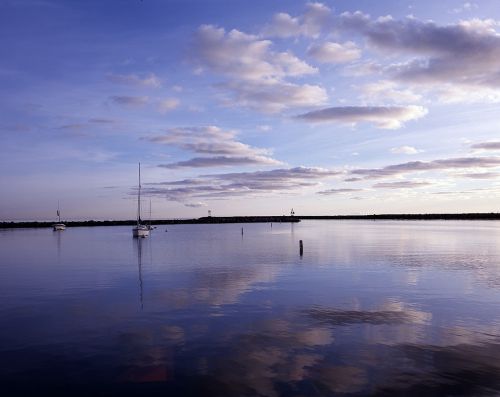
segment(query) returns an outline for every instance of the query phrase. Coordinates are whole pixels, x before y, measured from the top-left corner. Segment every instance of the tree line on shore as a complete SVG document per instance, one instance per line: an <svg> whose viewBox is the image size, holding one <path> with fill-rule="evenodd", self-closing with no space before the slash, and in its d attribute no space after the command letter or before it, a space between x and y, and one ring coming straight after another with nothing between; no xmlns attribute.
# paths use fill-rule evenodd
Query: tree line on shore
<svg viewBox="0 0 500 397"><path fill-rule="evenodd" d="M410 220L500 220L500 213L459 213L457 214L388 214L356 215L329 215L307 216L243 216L221 217L205 217L190 219L158 219L149 221L151 225L192 224L210 224L233 223L259 223L300 222L300 220ZM137 220L88 220L84 221L65 221L66 226L71 227L112 226L123 226L136 224ZM32 221L16 222L12 221L10 222L0 222L0 228L39 228L52 227L54 222L40 221Z"/></svg>

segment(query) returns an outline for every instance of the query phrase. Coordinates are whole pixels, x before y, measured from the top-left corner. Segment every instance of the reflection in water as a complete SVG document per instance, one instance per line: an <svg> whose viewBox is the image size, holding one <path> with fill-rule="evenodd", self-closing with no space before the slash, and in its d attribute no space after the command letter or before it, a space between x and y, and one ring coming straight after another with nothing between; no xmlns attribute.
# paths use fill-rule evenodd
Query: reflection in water
<svg viewBox="0 0 500 397"><path fill-rule="evenodd" d="M56 237L57 245L57 255L58 263L60 262L61 256L61 238L62 233L57 231L52 234Z"/></svg>
<svg viewBox="0 0 500 397"><path fill-rule="evenodd" d="M377 325L380 324L391 324L411 322L412 318L411 314L404 311L360 311L313 308L308 311L309 316L314 319L322 323L338 326L360 323Z"/></svg>
<svg viewBox="0 0 500 397"><path fill-rule="evenodd" d="M304 222L298 224L244 225L244 243L234 225L172 225L167 233L157 233L154 239L130 241L128 227L74 228L55 241L58 259L65 266L55 266L57 256L46 230L18 230L1 234L0 247L4 259L0 264L0 348L1 362L0 379L5 395L20 396L48 393L66 395L299 396L362 395L442 396L447 395L500 395L500 315L497 308L500 302L500 224L493 222ZM300 240L307 241L307 255L300 259L296 249ZM147 302L144 306L143 262L147 262Z"/></svg>
<svg viewBox="0 0 500 397"><path fill-rule="evenodd" d="M143 302L143 289L142 268L142 240L144 239L135 239L133 240L136 245L137 253L138 274L139 284L139 292L141 311L144 307Z"/></svg>

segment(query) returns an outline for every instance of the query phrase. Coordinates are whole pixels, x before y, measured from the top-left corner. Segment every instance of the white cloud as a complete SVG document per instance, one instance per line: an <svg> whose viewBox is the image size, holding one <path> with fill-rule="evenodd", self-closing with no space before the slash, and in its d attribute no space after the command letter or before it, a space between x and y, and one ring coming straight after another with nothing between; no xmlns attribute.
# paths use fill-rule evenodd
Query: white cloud
<svg viewBox="0 0 500 397"><path fill-rule="evenodd" d="M179 100L175 98L169 98L161 100L158 103L158 111L161 113L165 113L175 109L179 106Z"/></svg>
<svg viewBox="0 0 500 397"><path fill-rule="evenodd" d="M360 58L361 56L361 51L354 42L349 41L344 43L328 42L320 44L314 44L309 47L307 51L308 55L317 61L323 63L332 63L334 64L351 62Z"/></svg>
<svg viewBox="0 0 500 397"><path fill-rule="evenodd" d="M299 18L295 18L286 13L278 13L273 16L272 23L267 26L264 31L264 35L285 38L295 36L300 34L302 29L300 25Z"/></svg>
<svg viewBox="0 0 500 397"><path fill-rule="evenodd" d="M398 147L394 147L390 149L390 152L396 154L404 154L411 155L416 154L421 152L421 151L411 146L400 146Z"/></svg>
<svg viewBox="0 0 500 397"><path fill-rule="evenodd" d="M226 76L249 81L275 81L288 76L298 76L316 73L318 70L299 59L289 52L275 52L271 50L272 42L268 40L263 40L253 35L246 34L237 30L226 31L211 25L201 25L196 35L196 51L201 63L212 70Z"/></svg>
<svg viewBox="0 0 500 397"><path fill-rule="evenodd" d="M203 68L222 75L226 80L215 87L229 94L225 101L226 104L243 106L266 112L276 112L291 107L317 105L325 102L327 95L324 89L318 86L307 84L301 85L287 81L288 78L294 78L317 73L319 71L298 58L290 52L277 52L272 50L272 42L235 30L227 32L222 28L217 28L211 25L204 25L199 28L195 38L195 44L194 48L197 60Z"/></svg>
<svg viewBox="0 0 500 397"><path fill-rule="evenodd" d="M426 109L420 106L408 106L404 107L398 106L347 106L345 107L332 107L310 112L297 116L297 118L312 122L333 122L350 123L354 124L362 122L367 122L375 124L378 128L387 129L396 129L401 127L404 122L417 119L422 117L427 113Z"/></svg>
<svg viewBox="0 0 500 397"><path fill-rule="evenodd" d="M306 9L303 15L293 17L286 13L281 12L274 15L271 23L266 26L263 32L264 36L287 38L296 36L317 37L325 29L333 26L333 15L331 9L323 3L315 2L306 3Z"/></svg>
<svg viewBox="0 0 500 397"><path fill-rule="evenodd" d="M174 146L194 153L214 156L212 157L196 157L186 161L181 161L163 165L168 168L193 167L208 167L234 165L256 164L273 165L282 163L270 157L271 151L268 149L253 147L247 144L242 143L236 140L236 131L230 130L224 130L215 126L206 126L204 127L196 127L174 128L167 130L166 134L158 136L153 136L145 138L151 142L167 145Z"/></svg>
<svg viewBox="0 0 500 397"><path fill-rule="evenodd" d="M478 8L478 6L476 3L466 2L461 6L453 9L452 8L452 13L456 13L457 14L465 12L468 12Z"/></svg>
<svg viewBox="0 0 500 397"><path fill-rule="evenodd" d="M458 174L455 176L472 179L493 179L500 178L500 173L498 172L480 172L478 173L472 173Z"/></svg>
<svg viewBox="0 0 500 397"><path fill-rule="evenodd" d="M159 165L160 167L172 169L181 168L194 168L219 167L249 165L279 165L283 163L268 157L257 155L252 156L246 156L242 157L234 156L225 156L203 157L196 157L188 160L175 162L173 163Z"/></svg>
<svg viewBox="0 0 500 397"><path fill-rule="evenodd" d="M411 60L393 65L385 70L391 77L400 81L423 85L450 84L458 86L500 89L500 35L497 30L498 22L491 20L472 19L449 25L439 25L432 21L421 21L415 18L409 18L398 20L388 17L374 19L360 12L343 14L339 18L339 26L345 30L355 31L366 38L369 46L392 56L410 56Z"/></svg>
<svg viewBox="0 0 500 397"><path fill-rule="evenodd" d="M194 208L206 207L207 205L206 203L202 202L193 202L191 203L187 203L183 204L187 207Z"/></svg>
<svg viewBox="0 0 500 397"><path fill-rule="evenodd" d="M490 141L486 142L482 142L471 145L470 147L474 152L495 151L500 151L500 141Z"/></svg>
<svg viewBox="0 0 500 397"><path fill-rule="evenodd" d="M334 195L348 193L352 193L357 192L364 191L364 189L354 188L340 188L336 189L331 189L317 192L317 194L326 195Z"/></svg>
<svg viewBox="0 0 500 397"><path fill-rule="evenodd" d="M161 87L161 81L154 73L150 73L142 77L135 74L129 74L125 75L121 74L111 74L106 75L108 80L114 83L127 85L147 87L156 88Z"/></svg>
<svg viewBox="0 0 500 397"><path fill-rule="evenodd" d="M395 182L386 182L374 184L372 187L378 189L378 188L389 189L409 189L429 186L433 184L431 182L421 181L397 181Z"/></svg>
<svg viewBox="0 0 500 397"><path fill-rule="evenodd" d="M282 193L296 193L305 188L310 188L318 185L320 180L337 176L343 172L315 167L296 167L287 169L276 169L267 171L245 172L207 175L203 175L195 179L156 183L154 187L145 188L145 193L151 195L162 196L172 200L184 202L192 202L198 198L221 199L229 199L235 196L250 197Z"/></svg>
<svg viewBox="0 0 500 397"><path fill-rule="evenodd" d="M252 82L234 82L219 85L227 90L232 94L223 102L228 106L243 106L257 110L266 113L275 113L293 107L306 107L324 104L328 98L326 91L321 87L314 85L307 84L299 85L287 82L254 83Z"/></svg>
<svg viewBox="0 0 500 397"><path fill-rule="evenodd" d="M422 95L416 93L410 89L403 89L399 88L397 83L389 80L382 80L380 81L366 84L360 88L362 97L366 101L379 103L382 101L386 103L388 102L397 103L414 103L419 101L422 99Z"/></svg>
<svg viewBox="0 0 500 397"><path fill-rule="evenodd" d="M426 162L420 161L416 161L386 166L381 168L369 169L355 169L350 171L350 174L355 177L344 181L359 181L359 178L366 179L376 179L402 175L410 173L429 171L458 170L492 168L500 167L500 157L463 157L459 158L440 159Z"/></svg>
<svg viewBox="0 0 500 397"><path fill-rule="evenodd" d="M456 85L448 83L444 83L439 86L431 88L435 93L439 101L447 104L464 103L496 103L500 102L500 90L488 87L475 87L471 91L471 88L467 86Z"/></svg>

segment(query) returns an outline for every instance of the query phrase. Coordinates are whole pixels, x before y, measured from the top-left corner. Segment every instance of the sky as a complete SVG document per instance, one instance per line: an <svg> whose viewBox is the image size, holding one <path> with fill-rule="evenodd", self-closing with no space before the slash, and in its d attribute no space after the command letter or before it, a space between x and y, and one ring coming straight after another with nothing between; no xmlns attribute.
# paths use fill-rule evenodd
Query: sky
<svg viewBox="0 0 500 397"><path fill-rule="evenodd" d="M112 1L0 0L0 220L52 220L59 204L63 219L135 219L138 162L142 172L143 213L159 219L213 216L289 214L292 207L297 215L370 214L379 213L500 212L500 8L497 0L457 1L326 0L321 2L278 0L122 0Z"/></svg>

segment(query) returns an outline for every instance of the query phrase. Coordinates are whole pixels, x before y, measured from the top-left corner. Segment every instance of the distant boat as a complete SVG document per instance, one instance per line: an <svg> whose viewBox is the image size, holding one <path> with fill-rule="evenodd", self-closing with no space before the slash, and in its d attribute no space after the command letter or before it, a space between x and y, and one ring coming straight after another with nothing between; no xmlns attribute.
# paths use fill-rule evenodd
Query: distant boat
<svg viewBox="0 0 500 397"><path fill-rule="evenodd" d="M149 236L150 234L150 229L147 225L143 225L142 223L141 216L141 183L140 162L139 164L139 175L138 196L137 219L137 224L133 229L133 237L136 238L144 238Z"/></svg>
<svg viewBox="0 0 500 397"><path fill-rule="evenodd" d="M61 222L59 205L59 201L58 204L57 214L58 218L58 223L53 224L53 231L61 231L66 229L66 225L65 224Z"/></svg>
<svg viewBox="0 0 500 397"><path fill-rule="evenodd" d="M156 229L156 227L154 226L152 226L151 221L151 199L149 202L149 222L147 226L149 231Z"/></svg>

